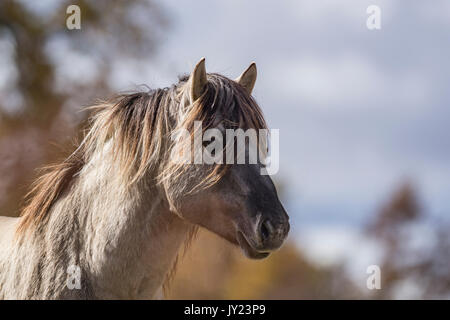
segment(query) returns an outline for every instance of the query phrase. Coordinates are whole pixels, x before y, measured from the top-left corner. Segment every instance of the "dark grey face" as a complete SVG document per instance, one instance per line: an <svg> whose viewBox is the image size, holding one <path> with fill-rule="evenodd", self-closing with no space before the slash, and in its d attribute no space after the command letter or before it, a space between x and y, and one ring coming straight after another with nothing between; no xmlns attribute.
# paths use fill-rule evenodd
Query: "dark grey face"
<svg viewBox="0 0 450 320"><path fill-rule="evenodd" d="M240 246L246 255L251 258L263 258L268 256L270 252L279 248L285 239L289 231L289 218L280 202L271 178L260 173L260 164L250 164L258 161L248 162L248 154L250 149L247 144L245 151L247 159L242 165L239 161L229 166L225 175L212 187L192 195L179 194L177 201L178 212L188 221L206 228L233 243ZM267 127L260 109L251 95L256 80L257 72L255 63L251 63L249 67L234 81L217 74L206 74L204 57L198 63L191 74L188 81L190 102L198 102L194 106L204 106L199 113L206 119L209 127L219 130L224 138L226 134L226 128L243 130L251 128L258 131ZM194 166L185 172L183 178L178 177L179 184L189 185L193 177L204 177L197 173ZM220 163L230 163L224 161Z"/></svg>
<svg viewBox="0 0 450 320"><path fill-rule="evenodd" d="M222 179L213 187L203 193L190 197L184 201L180 211L187 220L204 227L233 243L240 246L247 257L255 259L267 258L271 251L278 249L284 241L289 231L289 218L278 198L277 192L273 183L269 176L260 175L260 165L241 164L231 166Z"/></svg>
<svg viewBox="0 0 450 320"><path fill-rule="evenodd" d="M289 218L278 197L276 189L270 177L260 174L260 165L235 165L232 169L229 176L223 178L223 183L233 187L229 192L233 197L233 190L240 193L234 195L235 199L243 203L244 209L241 216L237 218L236 230L238 243L247 255L252 258L262 258L268 255L270 251L276 250L281 246L289 231Z"/></svg>

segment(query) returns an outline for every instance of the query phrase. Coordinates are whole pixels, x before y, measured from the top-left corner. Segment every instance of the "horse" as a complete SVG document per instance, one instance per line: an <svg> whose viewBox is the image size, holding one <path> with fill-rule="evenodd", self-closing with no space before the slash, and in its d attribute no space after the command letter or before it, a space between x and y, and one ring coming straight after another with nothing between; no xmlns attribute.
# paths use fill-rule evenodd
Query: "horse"
<svg viewBox="0 0 450 320"><path fill-rule="evenodd" d="M204 57L196 65L191 74L180 77L178 82L170 87L124 94L90 107L92 113L83 138L74 151L62 162L46 168L44 173L34 183L20 217L0 217L0 299L163 299L163 288L173 272L180 251L192 238L198 228L205 228L241 248L246 256L253 259L266 258L271 252L280 248L289 231L289 218L279 199L270 176L260 174L262 163L229 164L219 163L208 164L180 163L171 161L171 156L185 140L173 139L172 135L177 129L184 128L193 132L194 121L202 121L204 128L216 128L222 132L228 128L262 129L267 127L261 110L251 94L256 80L256 66L253 62L235 81L217 73L206 73Z"/></svg>

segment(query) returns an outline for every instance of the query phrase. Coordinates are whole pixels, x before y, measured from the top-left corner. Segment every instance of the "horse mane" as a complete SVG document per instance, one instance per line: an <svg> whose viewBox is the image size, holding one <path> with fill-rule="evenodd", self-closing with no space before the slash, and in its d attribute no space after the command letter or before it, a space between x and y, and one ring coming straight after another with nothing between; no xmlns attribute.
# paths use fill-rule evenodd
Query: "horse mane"
<svg viewBox="0 0 450 320"><path fill-rule="evenodd" d="M189 102L188 77L184 75L173 87L119 95L111 100L86 108L93 111L88 123L85 136L76 150L61 163L44 168L44 173L36 180L26 198L26 204L21 213L22 218L17 232L22 233L31 227L41 225L48 217L52 207L57 200L74 185L79 173L94 155L102 151L108 142L112 141L113 152L121 180L128 185L136 184L147 172L154 172L155 183L177 178L184 166L171 167L164 162L170 144L170 135L176 127L193 128L194 121L202 121L204 130L213 125L217 115L221 113L227 115L228 125L245 129L249 128L262 129L266 126L261 110L251 96L237 83L219 74L208 74L208 82L204 94L192 104ZM215 165L200 186L206 188L217 182L226 170L226 165ZM166 168L159 173L161 165Z"/></svg>

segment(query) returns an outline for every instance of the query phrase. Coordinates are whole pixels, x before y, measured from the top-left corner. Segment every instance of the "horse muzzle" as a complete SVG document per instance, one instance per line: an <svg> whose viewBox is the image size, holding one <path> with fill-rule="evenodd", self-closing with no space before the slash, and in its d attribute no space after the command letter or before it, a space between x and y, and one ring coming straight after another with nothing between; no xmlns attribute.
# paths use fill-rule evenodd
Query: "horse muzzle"
<svg viewBox="0 0 450 320"><path fill-rule="evenodd" d="M258 217L253 229L252 232L246 232L242 230L237 230L237 240L241 248L246 256L253 259L261 259L267 257L271 252L280 248L289 233L290 225L286 214L286 218L276 220L276 219L265 218Z"/></svg>

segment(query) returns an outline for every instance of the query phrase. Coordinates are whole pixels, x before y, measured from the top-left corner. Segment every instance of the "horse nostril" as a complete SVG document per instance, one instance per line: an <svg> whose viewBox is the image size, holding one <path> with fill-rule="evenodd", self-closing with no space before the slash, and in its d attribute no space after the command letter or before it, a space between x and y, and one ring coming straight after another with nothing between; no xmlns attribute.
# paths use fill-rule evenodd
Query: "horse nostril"
<svg viewBox="0 0 450 320"><path fill-rule="evenodd" d="M268 220L266 220L266 221L262 223L261 228L261 235L263 239L268 239L273 233L274 229L272 223Z"/></svg>

